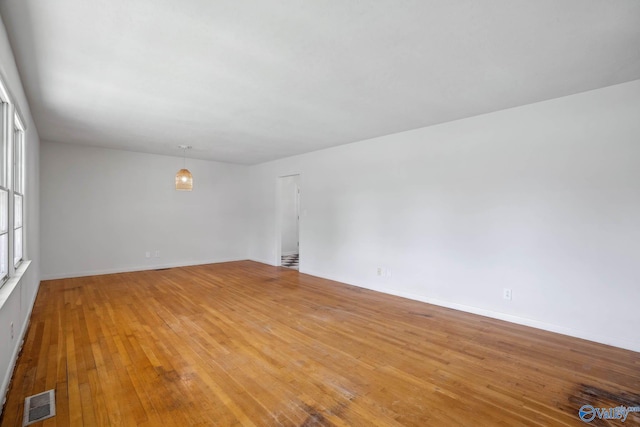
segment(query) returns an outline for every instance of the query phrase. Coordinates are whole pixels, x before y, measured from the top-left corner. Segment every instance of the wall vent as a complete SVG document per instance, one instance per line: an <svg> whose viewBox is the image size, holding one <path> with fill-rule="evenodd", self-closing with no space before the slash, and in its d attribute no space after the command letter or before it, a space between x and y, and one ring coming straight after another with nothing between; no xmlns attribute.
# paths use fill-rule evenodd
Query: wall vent
<svg viewBox="0 0 640 427"><path fill-rule="evenodd" d="M55 392L53 389L26 398L24 408L23 426L27 426L51 417L55 416Z"/></svg>

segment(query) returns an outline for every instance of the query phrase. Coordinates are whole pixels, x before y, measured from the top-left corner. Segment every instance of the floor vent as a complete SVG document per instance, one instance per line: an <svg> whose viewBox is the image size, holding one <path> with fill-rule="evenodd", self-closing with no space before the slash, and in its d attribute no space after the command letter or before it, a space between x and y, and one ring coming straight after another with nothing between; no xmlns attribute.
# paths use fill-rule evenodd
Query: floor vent
<svg viewBox="0 0 640 427"><path fill-rule="evenodd" d="M32 424L43 420L55 416L55 391L52 389L39 394L28 397L25 399L23 423L23 426L28 426Z"/></svg>

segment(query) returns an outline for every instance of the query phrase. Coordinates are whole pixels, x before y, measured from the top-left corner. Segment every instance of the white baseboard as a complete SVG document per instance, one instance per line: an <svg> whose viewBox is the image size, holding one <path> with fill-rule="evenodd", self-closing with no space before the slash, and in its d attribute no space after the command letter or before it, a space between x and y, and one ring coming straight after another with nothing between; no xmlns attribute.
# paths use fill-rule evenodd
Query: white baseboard
<svg viewBox="0 0 640 427"><path fill-rule="evenodd" d="M262 259L254 258L250 258L249 261L257 262L263 264L271 266L277 266L273 261Z"/></svg>
<svg viewBox="0 0 640 427"><path fill-rule="evenodd" d="M357 283L353 283L340 277L331 276L301 269L301 273L307 274L371 290L440 306L483 316L561 334L634 351L640 353L640 341L613 336L604 336L562 326L485 309L432 298L422 295L408 293L389 288L365 286ZM119 273L179 267L237 261L246 260L242 259L230 258L228 259L217 259L197 262L179 263L160 265L110 269L106 270L77 272L61 275L44 275L42 280L47 280ZM253 258L249 260L271 266L276 266L272 261Z"/></svg>
<svg viewBox="0 0 640 427"><path fill-rule="evenodd" d="M384 287L368 287L355 283L351 283L338 277L332 277L314 272L300 271L303 273L358 287L435 305L496 319L531 327L598 343L621 348L637 352L640 352L640 341L624 338L612 336L605 336L549 323L485 309L427 297L423 295L408 293Z"/></svg>
<svg viewBox="0 0 640 427"><path fill-rule="evenodd" d="M138 266L122 267L118 267L110 269L94 270L81 271L77 272L72 272L61 274L42 274L42 280L52 280L81 277L101 275L153 270L169 268L184 267L200 265L239 261L246 260L246 258L217 258L215 259L183 262Z"/></svg>

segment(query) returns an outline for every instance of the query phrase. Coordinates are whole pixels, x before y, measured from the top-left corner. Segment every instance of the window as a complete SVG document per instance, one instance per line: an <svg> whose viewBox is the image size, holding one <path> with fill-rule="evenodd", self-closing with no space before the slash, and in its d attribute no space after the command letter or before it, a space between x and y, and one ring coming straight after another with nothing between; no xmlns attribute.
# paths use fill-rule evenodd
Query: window
<svg viewBox="0 0 640 427"><path fill-rule="evenodd" d="M6 281L9 275L9 202L9 191L7 179L7 163L8 145L9 105L3 97L0 91L0 187L0 285Z"/></svg>
<svg viewBox="0 0 640 427"><path fill-rule="evenodd" d="M25 258L24 231L24 223L25 201L24 197L25 185L25 161L26 129L15 104L12 102L6 87L0 78L0 287L11 277L15 274L17 268Z"/></svg>
<svg viewBox="0 0 640 427"><path fill-rule="evenodd" d="M13 218L14 228L14 249L13 253L14 257L14 267L17 267L23 259L23 239L24 235L23 228L24 184L24 130L19 116L15 115L14 123L13 154L13 182L14 214Z"/></svg>

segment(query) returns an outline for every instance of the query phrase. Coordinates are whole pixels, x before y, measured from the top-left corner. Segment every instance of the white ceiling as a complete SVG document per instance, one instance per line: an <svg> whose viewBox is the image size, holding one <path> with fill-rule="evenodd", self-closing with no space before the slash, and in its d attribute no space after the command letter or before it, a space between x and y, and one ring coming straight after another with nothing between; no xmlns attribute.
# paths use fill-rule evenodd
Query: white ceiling
<svg viewBox="0 0 640 427"><path fill-rule="evenodd" d="M640 78L640 2L636 0L422 0L224 1L202 0L0 0L0 12L7 28L41 139L179 156L178 144L193 145L191 157L247 164L256 163L594 89Z"/></svg>

